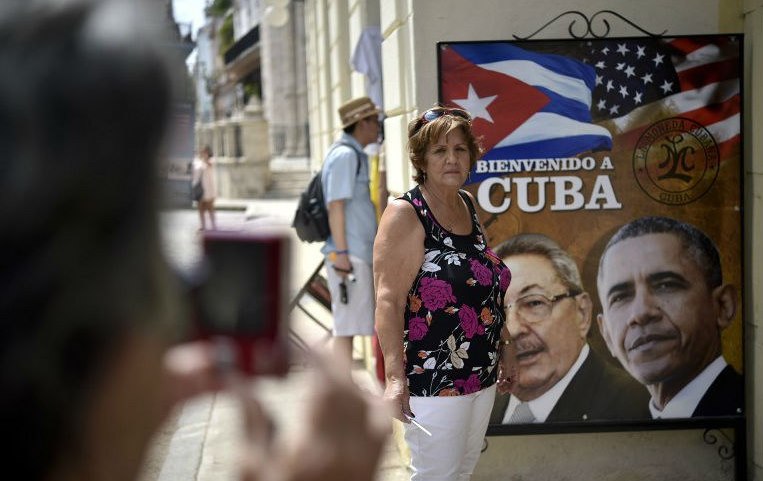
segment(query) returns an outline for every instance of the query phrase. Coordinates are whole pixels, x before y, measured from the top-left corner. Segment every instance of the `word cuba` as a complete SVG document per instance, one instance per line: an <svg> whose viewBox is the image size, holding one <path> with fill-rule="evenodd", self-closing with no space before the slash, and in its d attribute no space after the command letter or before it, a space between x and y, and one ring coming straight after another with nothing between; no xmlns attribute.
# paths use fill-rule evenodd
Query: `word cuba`
<svg viewBox="0 0 763 481"><path fill-rule="evenodd" d="M497 214L507 211L514 200L519 210L529 213L539 212L545 209L549 199L551 203L549 209L553 211L593 210L620 209L622 205L617 198L608 175L598 175L590 189L585 188L583 180L578 176L561 175L551 177L547 176L529 177L491 177L481 182L477 192L477 201L482 209L492 214ZM503 193L499 196L491 196L496 188ZM551 191L547 200L547 190Z"/></svg>

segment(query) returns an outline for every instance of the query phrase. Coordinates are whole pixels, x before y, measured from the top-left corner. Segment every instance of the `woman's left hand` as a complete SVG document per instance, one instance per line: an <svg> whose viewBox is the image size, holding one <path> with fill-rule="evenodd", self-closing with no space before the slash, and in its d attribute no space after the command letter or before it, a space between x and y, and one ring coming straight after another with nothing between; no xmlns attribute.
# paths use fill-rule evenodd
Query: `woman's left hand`
<svg viewBox="0 0 763 481"><path fill-rule="evenodd" d="M500 351L497 386L498 393L505 394L511 393L519 381L519 371L517 365L516 354L512 344L508 345L503 345Z"/></svg>

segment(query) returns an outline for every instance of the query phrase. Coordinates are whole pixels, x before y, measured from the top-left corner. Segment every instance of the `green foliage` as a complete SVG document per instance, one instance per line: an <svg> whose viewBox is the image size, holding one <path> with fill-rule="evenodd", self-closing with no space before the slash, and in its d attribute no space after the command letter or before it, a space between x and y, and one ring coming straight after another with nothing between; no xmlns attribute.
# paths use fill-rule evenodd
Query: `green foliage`
<svg viewBox="0 0 763 481"><path fill-rule="evenodd" d="M244 97L245 104L253 95L261 99L260 92L260 87L259 83L253 80L248 79L243 83L244 89Z"/></svg>
<svg viewBox="0 0 763 481"><path fill-rule="evenodd" d="M232 0L214 0L207 8L207 13L212 16L217 17L221 17L227 13L232 6Z"/></svg>
<svg viewBox="0 0 763 481"><path fill-rule="evenodd" d="M219 30L219 36L220 40L219 49L219 53L221 56L233 45L234 41L233 16L232 14L228 14L225 18Z"/></svg>

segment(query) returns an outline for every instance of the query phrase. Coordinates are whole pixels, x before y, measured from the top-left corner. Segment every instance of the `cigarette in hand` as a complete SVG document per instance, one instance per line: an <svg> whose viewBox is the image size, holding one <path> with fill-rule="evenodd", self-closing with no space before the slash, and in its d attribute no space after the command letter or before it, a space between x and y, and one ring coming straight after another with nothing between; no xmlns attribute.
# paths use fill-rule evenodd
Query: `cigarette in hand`
<svg viewBox="0 0 763 481"><path fill-rule="evenodd" d="M412 424L420 429L426 434L431 437L432 433L425 428L413 418L409 415L404 413L404 415Z"/></svg>

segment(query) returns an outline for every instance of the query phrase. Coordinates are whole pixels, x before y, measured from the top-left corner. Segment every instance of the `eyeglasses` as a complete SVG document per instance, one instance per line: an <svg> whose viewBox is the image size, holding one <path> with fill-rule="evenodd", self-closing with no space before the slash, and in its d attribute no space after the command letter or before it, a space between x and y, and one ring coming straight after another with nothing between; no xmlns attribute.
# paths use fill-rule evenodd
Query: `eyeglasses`
<svg viewBox="0 0 763 481"><path fill-rule="evenodd" d="M420 130L422 126L439 118L445 115L449 115L461 118L471 123L472 118L465 110L452 108L453 109L445 108L433 108L424 112L419 118L414 129L414 134Z"/></svg>
<svg viewBox="0 0 763 481"><path fill-rule="evenodd" d="M513 306L516 310L516 314L529 323L536 323L547 319L551 314L555 304L559 301L568 298L575 297L581 293L577 291L569 291L549 298L541 294L531 294L520 298L506 307L507 317Z"/></svg>

